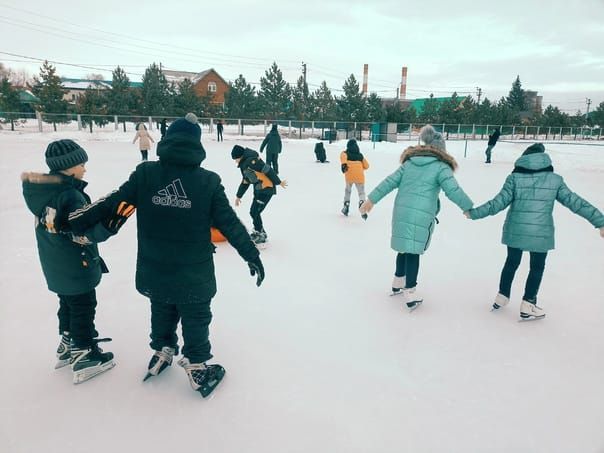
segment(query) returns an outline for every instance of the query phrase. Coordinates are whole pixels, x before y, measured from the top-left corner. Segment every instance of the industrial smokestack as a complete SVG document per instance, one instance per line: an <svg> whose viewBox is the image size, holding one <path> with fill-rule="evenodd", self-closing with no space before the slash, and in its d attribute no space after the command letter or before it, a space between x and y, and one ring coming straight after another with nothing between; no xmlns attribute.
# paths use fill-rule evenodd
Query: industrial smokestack
<svg viewBox="0 0 604 453"><path fill-rule="evenodd" d="M367 97L368 85L368 64L364 64L363 80L362 91L363 96Z"/></svg>
<svg viewBox="0 0 604 453"><path fill-rule="evenodd" d="M399 99L403 100L406 99L407 78L407 67L402 67L402 75L400 88L399 95Z"/></svg>

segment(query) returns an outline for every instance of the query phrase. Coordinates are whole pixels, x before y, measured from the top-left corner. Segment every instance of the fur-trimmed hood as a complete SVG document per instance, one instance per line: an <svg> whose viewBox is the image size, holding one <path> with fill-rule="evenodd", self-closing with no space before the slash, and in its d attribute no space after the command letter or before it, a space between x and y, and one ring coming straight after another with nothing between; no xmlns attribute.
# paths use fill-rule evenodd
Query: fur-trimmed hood
<svg viewBox="0 0 604 453"><path fill-rule="evenodd" d="M21 174L21 178L23 189L23 193L27 206L34 215L39 216L42 211L55 196L64 191L70 189L74 189L82 192L88 182L58 173L52 173L48 174L33 172L25 172Z"/></svg>
<svg viewBox="0 0 604 453"><path fill-rule="evenodd" d="M458 165L453 156L438 148L427 145L410 146L401 154L400 163L403 164L410 159L416 157L432 157L445 163L450 166L453 171L457 170Z"/></svg>

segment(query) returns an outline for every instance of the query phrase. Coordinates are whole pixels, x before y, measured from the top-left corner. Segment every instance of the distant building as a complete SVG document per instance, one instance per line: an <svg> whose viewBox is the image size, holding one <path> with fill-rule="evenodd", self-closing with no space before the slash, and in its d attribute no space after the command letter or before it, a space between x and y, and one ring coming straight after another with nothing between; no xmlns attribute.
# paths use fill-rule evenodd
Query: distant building
<svg viewBox="0 0 604 453"><path fill-rule="evenodd" d="M194 86L195 92L200 96L212 96L210 103L224 105L225 99L225 95L229 88L228 83L212 68L198 73L190 72L166 70L161 70L168 81L176 83L183 81L185 79L189 79Z"/></svg>
<svg viewBox="0 0 604 453"><path fill-rule="evenodd" d="M61 78L61 86L66 91L62 99L72 104L76 103L79 97L83 95L87 89L91 88L101 90L111 89L112 81L102 80L76 79L74 78ZM142 82L130 82L130 88L142 88Z"/></svg>

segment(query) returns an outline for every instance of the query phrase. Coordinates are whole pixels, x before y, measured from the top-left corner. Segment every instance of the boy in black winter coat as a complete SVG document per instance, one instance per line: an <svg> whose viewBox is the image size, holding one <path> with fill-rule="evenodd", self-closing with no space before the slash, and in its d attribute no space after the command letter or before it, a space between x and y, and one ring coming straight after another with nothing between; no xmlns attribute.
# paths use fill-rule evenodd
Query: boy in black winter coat
<svg viewBox="0 0 604 453"><path fill-rule="evenodd" d="M500 131L499 129L495 129L491 135L489 135L489 137L486 151L485 152L486 156L486 160L485 163L491 163L491 156L492 150L496 144L500 136Z"/></svg>
<svg viewBox="0 0 604 453"><path fill-rule="evenodd" d="M266 156L266 163L273 168L273 169L277 175L279 173L278 166L278 156L282 149L282 142L278 132L278 124L273 124L270 132L266 136L261 145L260 150L261 154L266 146L267 151Z"/></svg>
<svg viewBox="0 0 604 453"><path fill-rule="evenodd" d="M74 384L80 383L114 367L113 353L103 353L97 343L108 339L97 339L94 321L97 302L95 290L101 279L101 274L109 272L97 249L96 242L102 242L112 235L106 224L99 224L76 235L72 234L68 221L68 213L89 203L90 199L84 190L87 184L83 179L88 156L84 149L71 140L59 140L49 144L45 154L46 162L51 170L49 174L22 173L23 194L27 205L36 218L35 230L39 256L48 289L59 296L59 333L61 340L57 350L57 362L55 369L72 364Z"/></svg>
<svg viewBox="0 0 604 453"><path fill-rule="evenodd" d="M149 363L145 379L159 374L171 364L174 356L178 354L177 324L181 322L184 340L183 357L178 363L185 369L192 387L206 397L215 388L226 371L218 364L207 365L206 361L212 358L208 327L212 318L210 303L217 291L213 259L214 247L210 239L210 226L218 228L249 266L252 277L257 275L256 283L259 287L264 277L264 269L257 250L244 227L229 204L218 174L199 167L206 154L200 140L201 132L196 115L190 113L171 124L157 149L159 161L141 163L125 183L114 193L86 208L71 214L70 221L74 228L85 229L116 212L116 207L123 203L129 206L136 206L137 218L138 252L136 275L136 289L151 300L151 348L155 351Z"/></svg>
<svg viewBox="0 0 604 453"><path fill-rule="evenodd" d="M235 206L240 206L241 199L251 184L254 186L254 198L250 209L250 213L253 222L254 230L251 234L252 240L257 244L261 244L267 242L267 235L264 229L261 214L271 200L272 196L276 194L276 186L279 185L284 188L287 186L287 181L281 180L273 169L259 158L259 154L254 150L237 145L232 148L231 156L237 163L242 175L242 181L237 191L235 202Z"/></svg>

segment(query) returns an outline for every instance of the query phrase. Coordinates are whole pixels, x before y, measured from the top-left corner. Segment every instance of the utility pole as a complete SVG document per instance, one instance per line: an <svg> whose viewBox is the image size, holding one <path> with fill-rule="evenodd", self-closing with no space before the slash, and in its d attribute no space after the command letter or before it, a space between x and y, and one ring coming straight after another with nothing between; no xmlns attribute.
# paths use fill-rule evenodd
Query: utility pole
<svg viewBox="0 0 604 453"><path fill-rule="evenodd" d="M477 104L480 104L481 95L482 93L482 89L480 87L476 87L477 93Z"/></svg>
<svg viewBox="0 0 604 453"><path fill-rule="evenodd" d="M305 112L307 105L307 94L306 96L307 88L307 83L306 79L307 71L307 64L303 62L302 61L303 83L304 83L303 90L303 97L304 103L302 113L302 121L304 122L305 118ZM304 124L304 123L303 123L300 128L300 138L302 138L302 132Z"/></svg>
<svg viewBox="0 0 604 453"><path fill-rule="evenodd" d="M587 119L589 113L591 102L592 104L592 100L588 98L586 98L587 109L586 112L586 117Z"/></svg>

